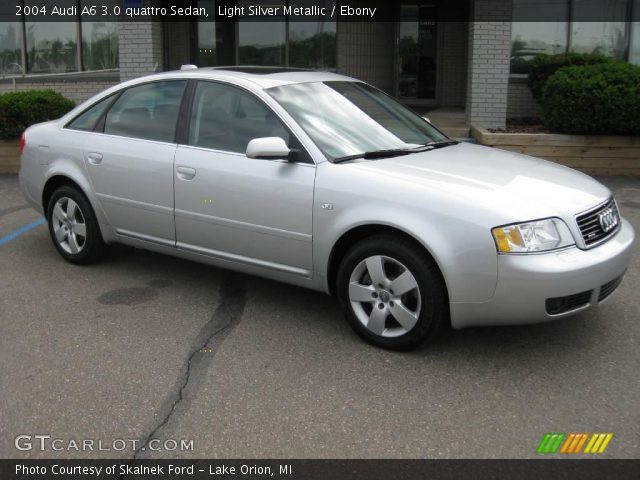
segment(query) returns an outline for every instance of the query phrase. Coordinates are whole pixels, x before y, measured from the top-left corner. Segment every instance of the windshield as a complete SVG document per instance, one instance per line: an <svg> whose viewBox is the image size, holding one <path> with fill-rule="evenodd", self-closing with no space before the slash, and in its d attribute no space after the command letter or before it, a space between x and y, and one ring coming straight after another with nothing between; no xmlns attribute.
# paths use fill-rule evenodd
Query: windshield
<svg viewBox="0 0 640 480"><path fill-rule="evenodd" d="M446 140L447 138L419 116L386 94L361 82L330 81L287 85L265 90L295 119L329 160L383 150L408 149L434 142Z"/></svg>

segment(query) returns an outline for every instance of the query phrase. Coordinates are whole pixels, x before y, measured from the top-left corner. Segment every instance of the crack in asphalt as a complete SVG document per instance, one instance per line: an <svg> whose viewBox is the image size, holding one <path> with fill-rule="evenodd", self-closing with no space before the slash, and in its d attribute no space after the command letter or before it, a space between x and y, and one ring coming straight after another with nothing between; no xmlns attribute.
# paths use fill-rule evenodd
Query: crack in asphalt
<svg viewBox="0 0 640 480"><path fill-rule="evenodd" d="M201 329L193 343L186 361L181 375L176 382L177 392L169 395L160 410L165 412L158 424L152 429L143 442L135 451L131 460L137 460L140 453L146 450L150 442L161 429L167 425L175 413L177 408L184 399L189 386L189 382L196 369L201 369L210 363L217 350L211 343L216 340L215 347L219 347L224 339L232 330L241 318L245 305L245 279L243 275L233 272L227 272L222 278L219 292L220 300L211 318ZM210 353L202 353L202 349L207 349Z"/></svg>

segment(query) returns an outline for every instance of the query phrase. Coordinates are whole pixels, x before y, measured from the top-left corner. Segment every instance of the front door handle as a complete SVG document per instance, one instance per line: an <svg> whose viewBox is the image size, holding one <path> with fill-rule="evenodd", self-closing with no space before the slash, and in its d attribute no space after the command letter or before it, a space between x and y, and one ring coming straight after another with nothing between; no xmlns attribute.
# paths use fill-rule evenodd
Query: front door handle
<svg viewBox="0 0 640 480"><path fill-rule="evenodd" d="M191 180L195 177L196 173L196 171L194 168L182 166L178 166L176 169L177 175L180 179L187 180Z"/></svg>
<svg viewBox="0 0 640 480"><path fill-rule="evenodd" d="M96 165L101 163L103 159L103 155L97 152L89 152L88 155L88 161L92 164Z"/></svg>

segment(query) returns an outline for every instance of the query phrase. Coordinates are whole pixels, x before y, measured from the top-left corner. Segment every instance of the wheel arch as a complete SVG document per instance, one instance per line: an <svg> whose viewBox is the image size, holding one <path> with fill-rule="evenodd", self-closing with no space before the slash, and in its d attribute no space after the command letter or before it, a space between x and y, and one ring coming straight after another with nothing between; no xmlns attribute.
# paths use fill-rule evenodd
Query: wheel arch
<svg viewBox="0 0 640 480"><path fill-rule="evenodd" d="M56 174L49 178L44 185L41 200L45 218L47 218L49 204L51 197L56 190L62 186L69 186L76 189L88 199L87 195L83 188L78 183L68 176L60 174Z"/></svg>
<svg viewBox="0 0 640 480"><path fill-rule="evenodd" d="M42 191L41 202L45 218L47 218L49 202L54 192L62 186L68 186L74 188L86 198L100 226L100 232L103 239L106 243L111 243L115 240L110 232L104 213L96 203L96 199L92 196L90 187L86 179L78 179L75 175L70 175L65 172L58 172L51 175L45 182Z"/></svg>
<svg viewBox="0 0 640 480"><path fill-rule="evenodd" d="M443 283L448 305L449 293L446 278L443 273L443 270L437 259L425 244L420 241L412 234L397 227L379 223L370 223L356 226L343 233L334 244L329 257L327 268L327 282L329 293L334 295L336 291L336 285L338 269L342 260L349 250L352 247L360 241L372 235L383 234L389 234L401 236L415 244L435 265Z"/></svg>

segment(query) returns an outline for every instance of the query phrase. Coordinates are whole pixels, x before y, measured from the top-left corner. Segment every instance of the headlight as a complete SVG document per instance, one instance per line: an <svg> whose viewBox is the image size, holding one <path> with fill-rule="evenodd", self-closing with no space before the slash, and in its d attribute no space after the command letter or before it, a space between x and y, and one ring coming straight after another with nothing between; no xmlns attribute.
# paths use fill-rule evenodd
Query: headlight
<svg viewBox="0 0 640 480"><path fill-rule="evenodd" d="M491 230L499 253L526 253L541 252L561 248L572 245L575 243L569 230L565 223L561 219L555 218L539 220L498 227Z"/></svg>

